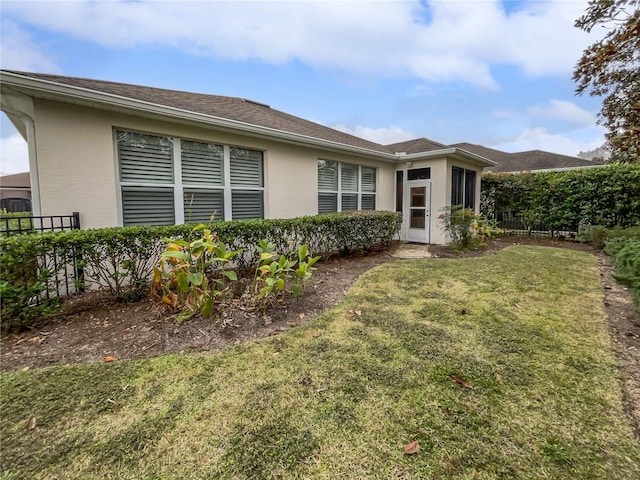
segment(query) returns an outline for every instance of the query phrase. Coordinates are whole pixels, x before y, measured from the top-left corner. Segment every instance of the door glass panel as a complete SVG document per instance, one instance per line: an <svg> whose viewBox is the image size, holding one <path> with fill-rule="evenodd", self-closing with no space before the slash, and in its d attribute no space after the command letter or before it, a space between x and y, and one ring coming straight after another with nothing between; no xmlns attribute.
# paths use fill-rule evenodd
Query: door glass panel
<svg viewBox="0 0 640 480"><path fill-rule="evenodd" d="M421 229L425 228L425 209L412 209L411 212L410 224L410 228Z"/></svg>
<svg viewBox="0 0 640 480"><path fill-rule="evenodd" d="M411 187L411 207L426 207L426 187Z"/></svg>

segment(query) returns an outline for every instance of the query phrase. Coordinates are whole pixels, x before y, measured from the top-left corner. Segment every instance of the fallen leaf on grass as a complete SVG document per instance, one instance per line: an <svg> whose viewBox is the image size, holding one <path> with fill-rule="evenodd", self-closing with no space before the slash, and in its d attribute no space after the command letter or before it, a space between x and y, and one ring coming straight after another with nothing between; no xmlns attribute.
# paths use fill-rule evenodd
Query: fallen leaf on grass
<svg viewBox="0 0 640 480"><path fill-rule="evenodd" d="M361 316L362 312L361 310L356 310L354 311L355 315L360 316Z"/></svg>
<svg viewBox="0 0 640 480"><path fill-rule="evenodd" d="M496 379L501 385L503 382L503 375L499 373L497 374L496 375Z"/></svg>
<svg viewBox="0 0 640 480"><path fill-rule="evenodd" d="M305 314L304 313L300 313L299 316L300 319L302 320L305 316Z"/></svg>
<svg viewBox="0 0 640 480"><path fill-rule="evenodd" d="M110 362L117 361L117 357L112 355L111 355L104 357L103 361L106 362Z"/></svg>
<svg viewBox="0 0 640 480"><path fill-rule="evenodd" d="M289 327L293 327L297 326L297 322L290 321L285 324Z"/></svg>
<svg viewBox="0 0 640 480"><path fill-rule="evenodd" d="M454 381L458 383L464 387L469 389L473 389L473 386L465 379L457 375L452 375L451 377Z"/></svg>
<svg viewBox="0 0 640 480"><path fill-rule="evenodd" d="M34 430L36 427L36 417L34 416L30 418L27 425L27 429L30 430Z"/></svg>
<svg viewBox="0 0 640 480"><path fill-rule="evenodd" d="M403 450L405 455L410 455L418 453L420 450L420 445L418 441L417 440L409 443L405 445Z"/></svg>
<svg viewBox="0 0 640 480"><path fill-rule="evenodd" d="M517 303L515 305L516 308L522 309L525 308L521 305Z"/></svg>

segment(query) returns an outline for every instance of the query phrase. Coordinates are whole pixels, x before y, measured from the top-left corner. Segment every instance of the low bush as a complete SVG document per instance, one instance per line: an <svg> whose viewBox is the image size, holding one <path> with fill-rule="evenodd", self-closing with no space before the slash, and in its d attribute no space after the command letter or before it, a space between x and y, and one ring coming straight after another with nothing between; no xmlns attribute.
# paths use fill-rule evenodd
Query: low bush
<svg viewBox="0 0 640 480"><path fill-rule="evenodd" d="M640 314L640 237L634 239L630 239L624 242L616 242L609 245L616 246L612 248L605 247L605 253L612 253L616 271L614 278L621 283L629 287L633 297L636 309Z"/></svg>
<svg viewBox="0 0 640 480"><path fill-rule="evenodd" d="M84 271L84 278L79 280L80 287L103 289L122 301L135 300L146 294L153 270L166 246L161 239L169 238L190 243L199 238L202 232L194 231L194 225L122 227L15 236L0 236L0 305L2 312L1 329L21 328L32 324L34 319L51 312L51 303L41 301L50 296L56 296L57 286L69 263L75 261ZM256 246L263 238L273 244L277 252L286 254L306 244L310 251L325 256L338 252L345 253L356 249L367 250L379 244L389 244L400 229L402 219L399 213L379 211L329 214L283 219L218 222L208 225L228 251L242 251L233 260L237 270L247 273L253 269L260 256Z"/></svg>
<svg viewBox="0 0 640 480"><path fill-rule="evenodd" d="M579 240L592 243L595 248L599 249L612 258L615 266L614 278L619 282L629 287L633 297L636 310L640 313L640 226L625 228L618 227L612 228L606 228L602 226L588 226L579 231Z"/></svg>
<svg viewBox="0 0 640 480"><path fill-rule="evenodd" d="M464 208L461 206L453 206L451 207L445 207L442 214L438 217L442 229L449 237L455 248L463 250L467 250L475 248L485 247L491 239L500 233L494 222L490 221L485 217L481 215L476 215L472 209Z"/></svg>

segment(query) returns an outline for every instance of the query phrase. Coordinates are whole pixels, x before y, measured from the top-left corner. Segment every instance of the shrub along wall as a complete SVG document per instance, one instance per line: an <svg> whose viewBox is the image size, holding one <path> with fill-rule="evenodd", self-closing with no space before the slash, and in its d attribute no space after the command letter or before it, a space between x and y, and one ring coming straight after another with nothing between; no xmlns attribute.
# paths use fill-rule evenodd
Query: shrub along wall
<svg viewBox="0 0 640 480"><path fill-rule="evenodd" d="M601 249L606 254L612 257L616 271L614 277L619 282L629 287L633 297L636 310L640 313L640 226L625 228L618 227L610 229L600 226L592 226L581 229L579 237L581 241L591 242L595 248Z"/></svg>
<svg viewBox="0 0 640 480"><path fill-rule="evenodd" d="M201 232L192 233L194 225L176 225L164 227L144 226L71 231L54 234L25 235L12 237L0 237L0 302L2 310L2 329L5 330L48 312L50 304L36 302L53 289L72 261L81 259L78 265L84 269L83 284L108 290L113 296L122 299L136 298L146 289L152 270L165 246L162 238L180 238L191 241ZM211 223L211 228L229 250L243 250L235 260L239 270L249 270L259 258L255 246L263 238L273 243L279 253L287 253L305 243L313 254L326 255L336 251L347 252L356 249L367 250L378 244L388 244L399 231L402 219L399 213L382 211L330 214L284 219L221 222Z"/></svg>
<svg viewBox="0 0 640 480"><path fill-rule="evenodd" d="M502 219L510 213L529 222L543 224L554 230L569 230L576 231L580 225L601 225L607 227L640 225L640 164L613 164L603 167L567 171L513 174L483 174L482 181L481 211L488 217Z"/></svg>

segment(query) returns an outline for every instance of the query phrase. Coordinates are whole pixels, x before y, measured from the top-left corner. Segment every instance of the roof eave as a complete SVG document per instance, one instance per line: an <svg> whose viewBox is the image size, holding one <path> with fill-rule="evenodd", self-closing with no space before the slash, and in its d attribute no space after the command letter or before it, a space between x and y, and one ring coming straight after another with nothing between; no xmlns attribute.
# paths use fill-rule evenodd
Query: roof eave
<svg viewBox="0 0 640 480"><path fill-rule="evenodd" d="M0 85L25 89L35 92L39 92L71 99L80 100L85 103L112 107L116 106L125 110L149 113L165 117L176 118L200 124L204 124L243 133L249 133L259 136L274 139L283 140L290 143L326 148L379 159L388 162L394 162L398 159L396 155L322 139L243 122L172 107L79 87L72 86L2 71L0 75Z"/></svg>
<svg viewBox="0 0 640 480"><path fill-rule="evenodd" d="M456 147L449 147L449 148L409 154L399 157L399 160L407 161L426 160L435 157L449 156L473 163L485 167L489 167L497 165L497 162L485 158L481 156Z"/></svg>

